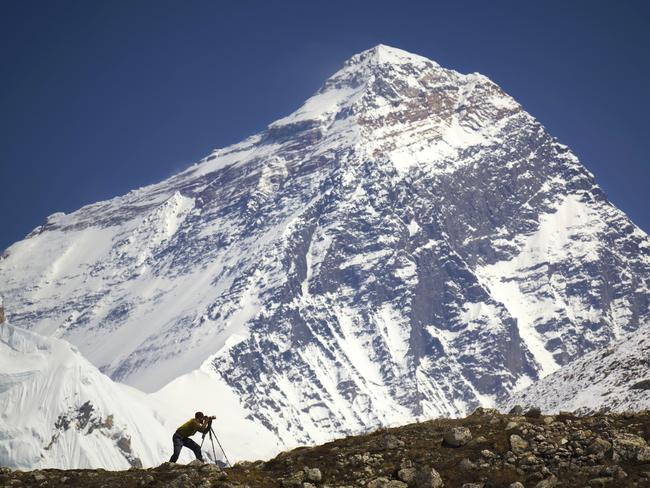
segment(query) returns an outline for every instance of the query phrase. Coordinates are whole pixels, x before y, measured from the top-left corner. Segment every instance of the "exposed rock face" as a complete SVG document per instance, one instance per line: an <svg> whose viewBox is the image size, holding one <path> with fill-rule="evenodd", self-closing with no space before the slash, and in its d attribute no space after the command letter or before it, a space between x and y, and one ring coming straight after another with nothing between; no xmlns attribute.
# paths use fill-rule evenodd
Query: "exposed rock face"
<svg viewBox="0 0 650 488"><path fill-rule="evenodd" d="M245 488L362 488L562 488L591 487L650 488L650 460L644 454L650 434L650 412L622 415L600 415L582 418L567 415L532 418L495 414L487 424L484 417L473 415L464 419L423 422L361 436L351 436L312 448L303 447L281 454L272 460L240 463L226 469L195 461L187 465L166 463L154 469L121 471L87 470L42 470L31 472L0 470L0 486L80 486L91 488L106 486L139 486L197 488ZM468 429L475 439L461 447L452 447L443 442L443 434L453 428ZM518 423L517 435L528 444L527 450L521 453L511 450L503 429L509 423ZM381 448L386 434L401 439L402 445L389 449Z"/></svg>
<svg viewBox="0 0 650 488"><path fill-rule="evenodd" d="M286 444L309 442L416 418L463 415L477 406L504 399L511 392L650 320L650 249L647 236L614 207L574 155L489 79L479 74L462 75L424 58L382 45L352 57L297 111L237 145L217 150L198 164L158 184L82 208L71 215L56 214L24 240L9 248L0 262L0 293L11 299L14 324L65 337L111 377L152 392L207 360L256 421Z"/></svg>

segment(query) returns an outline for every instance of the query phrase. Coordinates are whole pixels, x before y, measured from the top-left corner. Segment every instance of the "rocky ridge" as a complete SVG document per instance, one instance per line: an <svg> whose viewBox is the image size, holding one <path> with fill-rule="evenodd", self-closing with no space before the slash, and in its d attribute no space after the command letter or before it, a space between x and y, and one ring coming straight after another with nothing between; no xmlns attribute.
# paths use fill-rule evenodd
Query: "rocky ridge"
<svg viewBox="0 0 650 488"><path fill-rule="evenodd" d="M464 419L439 419L391 429L382 429L367 435L346 437L317 447L304 447L285 452L268 461L242 462L229 469L196 462L185 465L166 463L156 468L121 471L89 470L42 470L25 472L1 469L0 486L83 486L89 488L120 485L125 488L147 486L198 488L218 487L341 488L537 488L650 487L650 412L598 415L579 417L564 412L555 416L544 415L537 409L523 410L517 407L507 416L491 409L479 409Z"/></svg>

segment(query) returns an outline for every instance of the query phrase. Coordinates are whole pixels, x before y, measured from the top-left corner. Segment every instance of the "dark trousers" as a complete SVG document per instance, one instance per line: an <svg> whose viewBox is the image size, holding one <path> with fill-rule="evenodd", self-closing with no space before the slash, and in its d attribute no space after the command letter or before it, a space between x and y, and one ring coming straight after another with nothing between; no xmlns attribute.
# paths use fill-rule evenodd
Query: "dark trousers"
<svg viewBox="0 0 650 488"><path fill-rule="evenodd" d="M200 446L189 437L185 438L181 437L179 434L175 433L172 438L173 444L173 454L170 459L170 462L176 462L180 454L182 447L185 446L193 451L197 459L203 461L203 459Z"/></svg>

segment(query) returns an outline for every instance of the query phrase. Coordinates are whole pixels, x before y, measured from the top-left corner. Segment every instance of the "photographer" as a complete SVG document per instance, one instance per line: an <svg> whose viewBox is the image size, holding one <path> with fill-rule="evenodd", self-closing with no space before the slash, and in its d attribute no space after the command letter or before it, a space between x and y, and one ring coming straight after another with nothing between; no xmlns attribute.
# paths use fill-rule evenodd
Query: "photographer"
<svg viewBox="0 0 650 488"><path fill-rule="evenodd" d="M193 435L197 432L206 433L210 430L210 422L216 418L212 416L206 416L201 412L196 412L195 417L186 422L177 429L172 438L173 444L173 454L170 459L170 462L176 462L180 454L182 447L184 446L192 450L198 460L203 461L203 458L200 446L190 438Z"/></svg>

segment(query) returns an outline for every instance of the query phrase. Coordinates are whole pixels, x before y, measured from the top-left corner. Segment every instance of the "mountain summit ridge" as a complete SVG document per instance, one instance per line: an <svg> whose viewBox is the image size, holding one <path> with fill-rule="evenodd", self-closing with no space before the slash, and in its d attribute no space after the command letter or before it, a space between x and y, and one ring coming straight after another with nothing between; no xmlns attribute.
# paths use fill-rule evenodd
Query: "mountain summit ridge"
<svg viewBox="0 0 650 488"><path fill-rule="evenodd" d="M146 391L154 391L198 368L208 368L240 404L246 418L265 428L284 446L316 442L382 425L435 416L461 416L479 405L489 406L585 353L606 345L650 320L650 247L648 236L612 205L579 160L495 84L480 74L463 75L383 45L355 56L300 108L240 143L213 152L197 164L164 181L65 215L55 215L26 239L10 247L0 262L0 288L13 324L70 340L104 374Z"/></svg>

